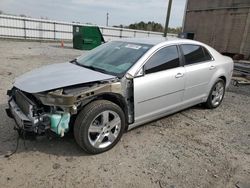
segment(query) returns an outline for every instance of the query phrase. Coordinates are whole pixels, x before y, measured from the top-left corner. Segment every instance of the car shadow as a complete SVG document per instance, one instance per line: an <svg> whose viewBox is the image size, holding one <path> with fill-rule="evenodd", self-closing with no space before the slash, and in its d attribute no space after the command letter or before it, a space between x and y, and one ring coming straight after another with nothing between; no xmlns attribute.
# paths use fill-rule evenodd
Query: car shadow
<svg viewBox="0 0 250 188"><path fill-rule="evenodd" d="M25 139L19 137L19 141L18 148L16 153L20 153L39 152L57 156L64 156L68 157L72 156L90 156L84 150L79 147L75 141L72 130L62 138L54 136L53 137L41 136L35 136L37 137L26 135ZM0 117L2 121L0 123L0 127L2 131L0 133L0 142L2 143L0 146L0 156L4 156L9 154L15 150L17 143L18 135L17 131L13 130L15 123L14 119L9 118L5 112L5 108L7 107L7 104L0 104ZM191 109L204 109L204 105L197 105L190 108L181 111L188 111ZM171 116L177 113L175 113L159 119L155 121ZM144 125L136 127L131 130L138 129ZM151 122L144 124L145 125L151 123Z"/></svg>

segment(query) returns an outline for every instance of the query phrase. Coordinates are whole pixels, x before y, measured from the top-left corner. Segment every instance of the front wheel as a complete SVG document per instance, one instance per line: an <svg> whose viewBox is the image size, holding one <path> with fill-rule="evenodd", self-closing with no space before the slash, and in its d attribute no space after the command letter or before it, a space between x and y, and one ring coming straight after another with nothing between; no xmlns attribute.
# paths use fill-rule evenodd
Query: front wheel
<svg viewBox="0 0 250 188"><path fill-rule="evenodd" d="M125 116L123 112L119 106L109 101L105 100L97 100L87 105L78 115L75 122L74 129L74 134L76 141L80 146L82 148L87 152L91 154L96 154L104 152L112 148L120 139L124 131L125 127Z"/></svg>
<svg viewBox="0 0 250 188"><path fill-rule="evenodd" d="M211 90L207 100L205 104L207 108L213 109L211 108L217 108L221 103L224 97L225 91L225 81L219 78L213 86Z"/></svg>

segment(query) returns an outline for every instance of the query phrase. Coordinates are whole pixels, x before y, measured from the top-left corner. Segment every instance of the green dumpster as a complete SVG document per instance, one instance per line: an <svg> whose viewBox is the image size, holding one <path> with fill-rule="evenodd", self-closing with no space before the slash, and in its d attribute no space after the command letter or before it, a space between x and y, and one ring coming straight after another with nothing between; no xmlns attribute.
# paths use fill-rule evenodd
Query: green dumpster
<svg viewBox="0 0 250 188"><path fill-rule="evenodd" d="M86 50L90 50L100 45L104 42L105 42L101 32L100 31L99 27L95 26L82 26L74 25L73 28L73 48L76 49Z"/></svg>

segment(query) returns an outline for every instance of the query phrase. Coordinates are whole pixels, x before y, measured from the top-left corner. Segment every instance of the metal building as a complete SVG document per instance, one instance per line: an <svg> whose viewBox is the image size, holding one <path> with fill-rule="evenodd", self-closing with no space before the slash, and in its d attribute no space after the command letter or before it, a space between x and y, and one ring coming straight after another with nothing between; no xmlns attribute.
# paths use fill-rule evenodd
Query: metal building
<svg viewBox="0 0 250 188"><path fill-rule="evenodd" d="M189 32L194 34L194 39L208 44L216 49L222 53L225 53L229 55L239 54L243 54L245 59L250 59L250 0L187 0L186 13L184 18L183 31L185 32Z"/></svg>

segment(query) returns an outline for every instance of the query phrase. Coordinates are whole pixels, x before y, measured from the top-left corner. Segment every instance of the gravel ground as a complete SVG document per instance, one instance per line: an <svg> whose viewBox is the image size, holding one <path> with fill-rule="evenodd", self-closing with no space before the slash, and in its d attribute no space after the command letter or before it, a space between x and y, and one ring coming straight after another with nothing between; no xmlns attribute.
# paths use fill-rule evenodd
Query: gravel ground
<svg viewBox="0 0 250 188"><path fill-rule="evenodd" d="M29 70L48 64L68 61L84 52L72 49L71 44L67 44L63 50L58 43L47 43L0 40L0 131L0 187L125 187L157 187L161 188L166 187L172 188L176 187L250 187L250 86L230 87L221 106L213 110L208 110L198 106L183 111L130 131L123 135L122 140L111 150L102 154L91 156L83 152L77 145L71 136L49 140L45 137L40 137L33 141L26 141L26 149L21 139L17 153L9 158L4 158L5 154L15 149L17 133L13 130L14 121L6 116L5 111L7 101L6 90L10 88L14 78Z"/></svg>

